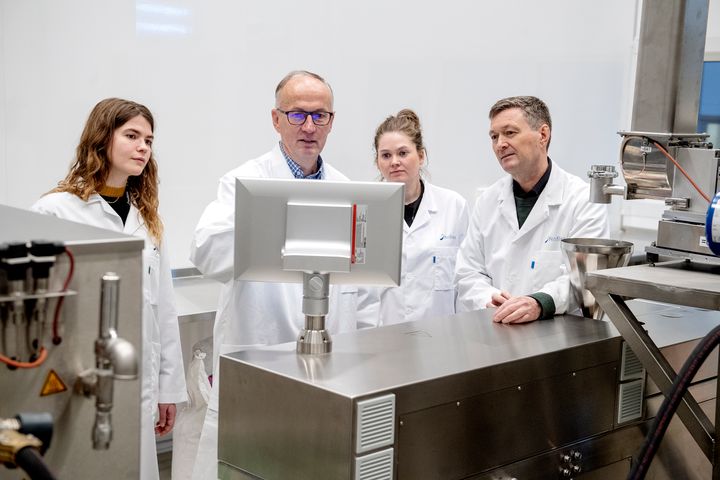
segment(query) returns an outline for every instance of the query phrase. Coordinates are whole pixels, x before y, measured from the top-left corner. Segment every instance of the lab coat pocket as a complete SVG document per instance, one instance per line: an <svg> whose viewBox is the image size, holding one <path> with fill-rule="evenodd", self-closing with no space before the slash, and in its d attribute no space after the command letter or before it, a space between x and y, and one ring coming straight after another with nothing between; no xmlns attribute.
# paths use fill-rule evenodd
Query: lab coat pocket
<svg viewBox="0 0 720 480"><path fill-rule="evenodd" d="M357 285L340 285L334 288L338 288L339 295L331 295L329 307L329 313L326 319L326 329L333 333L345 332L355 330L357 326L358 294L358 289ZM334 304L335 299L338 303Z"/></svg>
<svg viewBox="0 0 720 480"><path fill-rule="evenodd" d="M143 285L145 296L148 302L153 305L157 305L159 300L160 266L160 261L159 252L155 249L150 250L146 249L143 254L144 262Z"/></svg>
<svg viewBox="0 0 720 480"><path fill-rule="evenodd" d="M453 284L455 265L458 247L436 247L432 252L433 288L435 290L451 290L455 287Z"/></svg>
<svg viewBox="0 0 720 480"><path fill-rule="evenodd" d="M555 280L563 274L562 269L563 263L562 252L558 250L542 250L536 252L530 263L530 273L532 280L532 291L536 292L546 284Z"/></svg>

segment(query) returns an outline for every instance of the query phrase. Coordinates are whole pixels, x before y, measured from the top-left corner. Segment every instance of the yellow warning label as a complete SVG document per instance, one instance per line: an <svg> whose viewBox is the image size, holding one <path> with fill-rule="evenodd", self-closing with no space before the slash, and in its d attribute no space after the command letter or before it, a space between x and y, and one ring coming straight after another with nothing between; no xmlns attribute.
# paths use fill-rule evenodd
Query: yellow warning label
<svg viewBox="0 0 720 480"><path fill-rule="evenodd" d="M48 374L41 391L40 395L43 396L60 393L67 390L66 386L59 376L55 371L51 369Z"/></svg>

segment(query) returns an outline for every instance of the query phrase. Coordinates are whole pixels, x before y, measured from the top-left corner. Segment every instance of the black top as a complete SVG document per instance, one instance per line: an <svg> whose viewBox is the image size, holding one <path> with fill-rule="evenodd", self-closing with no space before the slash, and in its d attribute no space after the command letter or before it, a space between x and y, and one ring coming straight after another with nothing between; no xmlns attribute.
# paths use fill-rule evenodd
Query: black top
<svg viewBox="0 0 720 480"><path fill-rule="evenodd" d="M525 192L517 182L513 179L513 190L519 227L521 228L548 182L553 164L548 156L548 167L543 175L530 191ZM556 307L553 298L548 294L541 292L537 292L529 295L539 303L541 310L540 319L546 319L551 318L555 315Z"/></svg>
<svg viewBox="0 0 720 480"><path fill-rule="evenodd" d="M122 220L124 226L130 210L129 194L126 192L119 197L115 197L102 195L101 196L113 209L120 217Z"/></svg>
<svg viewBox="0 0 720 480"><path fill-rule="evenodd" d="M423 197L424 191L424 184L422 180L420 180L421 192L418 198L414 201L410 203L405 205L404 212L404 219L408 226L411 226L417 213L418 209Z"/></svg>
<svg viewBox="0 0 720 480"><path fill-rule="evenodd" d="M519 184L519 183L513 180L513 192L515 199L516 211L518 219L519 228L521 228L531 211L540 195L548 183L552 167L552 162L548 156L548 167L543 175L535 185L526 193Z"/></svg>

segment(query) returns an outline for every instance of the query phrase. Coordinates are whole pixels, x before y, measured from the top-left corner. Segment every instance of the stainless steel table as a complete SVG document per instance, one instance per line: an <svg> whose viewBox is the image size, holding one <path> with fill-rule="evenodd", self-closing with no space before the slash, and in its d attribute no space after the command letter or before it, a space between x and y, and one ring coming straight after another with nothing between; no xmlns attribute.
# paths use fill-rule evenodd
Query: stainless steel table
<svg viewBox="0 0 720 480"><path fill-rule="evenodd" d="M720 266L680 261L627 267L594 272L587 275L586 285L625 340L642 362L648 373L666 397L677 374L643 326L625 302L625 298L639 298L712 310L720 310ZM719 433L692 395L686 392L677 414L701 449L713 465L712 479L720 479L720 449L716 445ZM716 408L715 426L720 425L720 409Z"/></svg>

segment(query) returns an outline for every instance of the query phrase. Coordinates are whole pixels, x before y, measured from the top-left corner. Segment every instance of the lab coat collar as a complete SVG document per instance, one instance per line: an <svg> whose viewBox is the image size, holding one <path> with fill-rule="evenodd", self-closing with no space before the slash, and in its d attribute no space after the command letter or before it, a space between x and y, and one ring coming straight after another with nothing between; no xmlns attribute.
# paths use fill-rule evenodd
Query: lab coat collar
<svg viewBox="0 0 720 480"><path fill-rule="evenodd" d="M269 177L274 178L293 179L294 177L284 158L278 142L271 151L271 160L269 166L270 171L269 173Z"/></svg>
<svg viewBox="0 0 720 480"><path fill-rule="evenodd" d="M295 177L290 169L280 148L280 144L278 141L271 152L270 173L270 177L274 178L295 179ZM324 174L327 175L327 170Z"/></svg>
<svg viewBox="0 0 720 480"><path fill-rule="evenodd" d="M127 219L124 225L119 230L126 234L132 235L136 235L139 230L144 226L144 221L140 215L138 210L135 206L131 204ZM122 224L122 220L115 210L97 193L93 193L88 198L87 204L92 205L98 204L104 214L120 227Z"/></svg>
<svg viewBox="0 0 720 480"><path fill-rule="evenodd" d="M518 227L517 215L514 200L512 182L512 177L508 176L501 180L502 184L501 183L500 193L498 197L498 208L502 217L503 217L510 227L517 235Z"/></svg>
<svg viewBox="0 0 720 480"><path fill-rule="evenodd" d="M124 227L123 232L132 235L137 235L139 231L143 228L145 224L137 208L136 209L132 204L129 212Z"/></svg>
<svg viewBox="0 0 720 480"><path fill-rule="evenodd" d="M548 182L522 227L518 228L517 212L514 199L512 182L512 178L509 175L505 180L499 198L499 203L498 207L502 215L513 228L516 233L513 239L514 242L541 224L549 218L549 207L560 205L562 202L564 186L563 179L565 175L564 171L555 163L553 166Z"/></svg>
<svg viewBox="0 0 720 480"><path fill-rule="evenodd" d="M424 183L424 193L416 215L410 228L404 220L403 223L403 229L406 234L419 229L430 222L431 218L437 213L437 209L435 197L433 194L431 185L426 180Z"/></svg>

